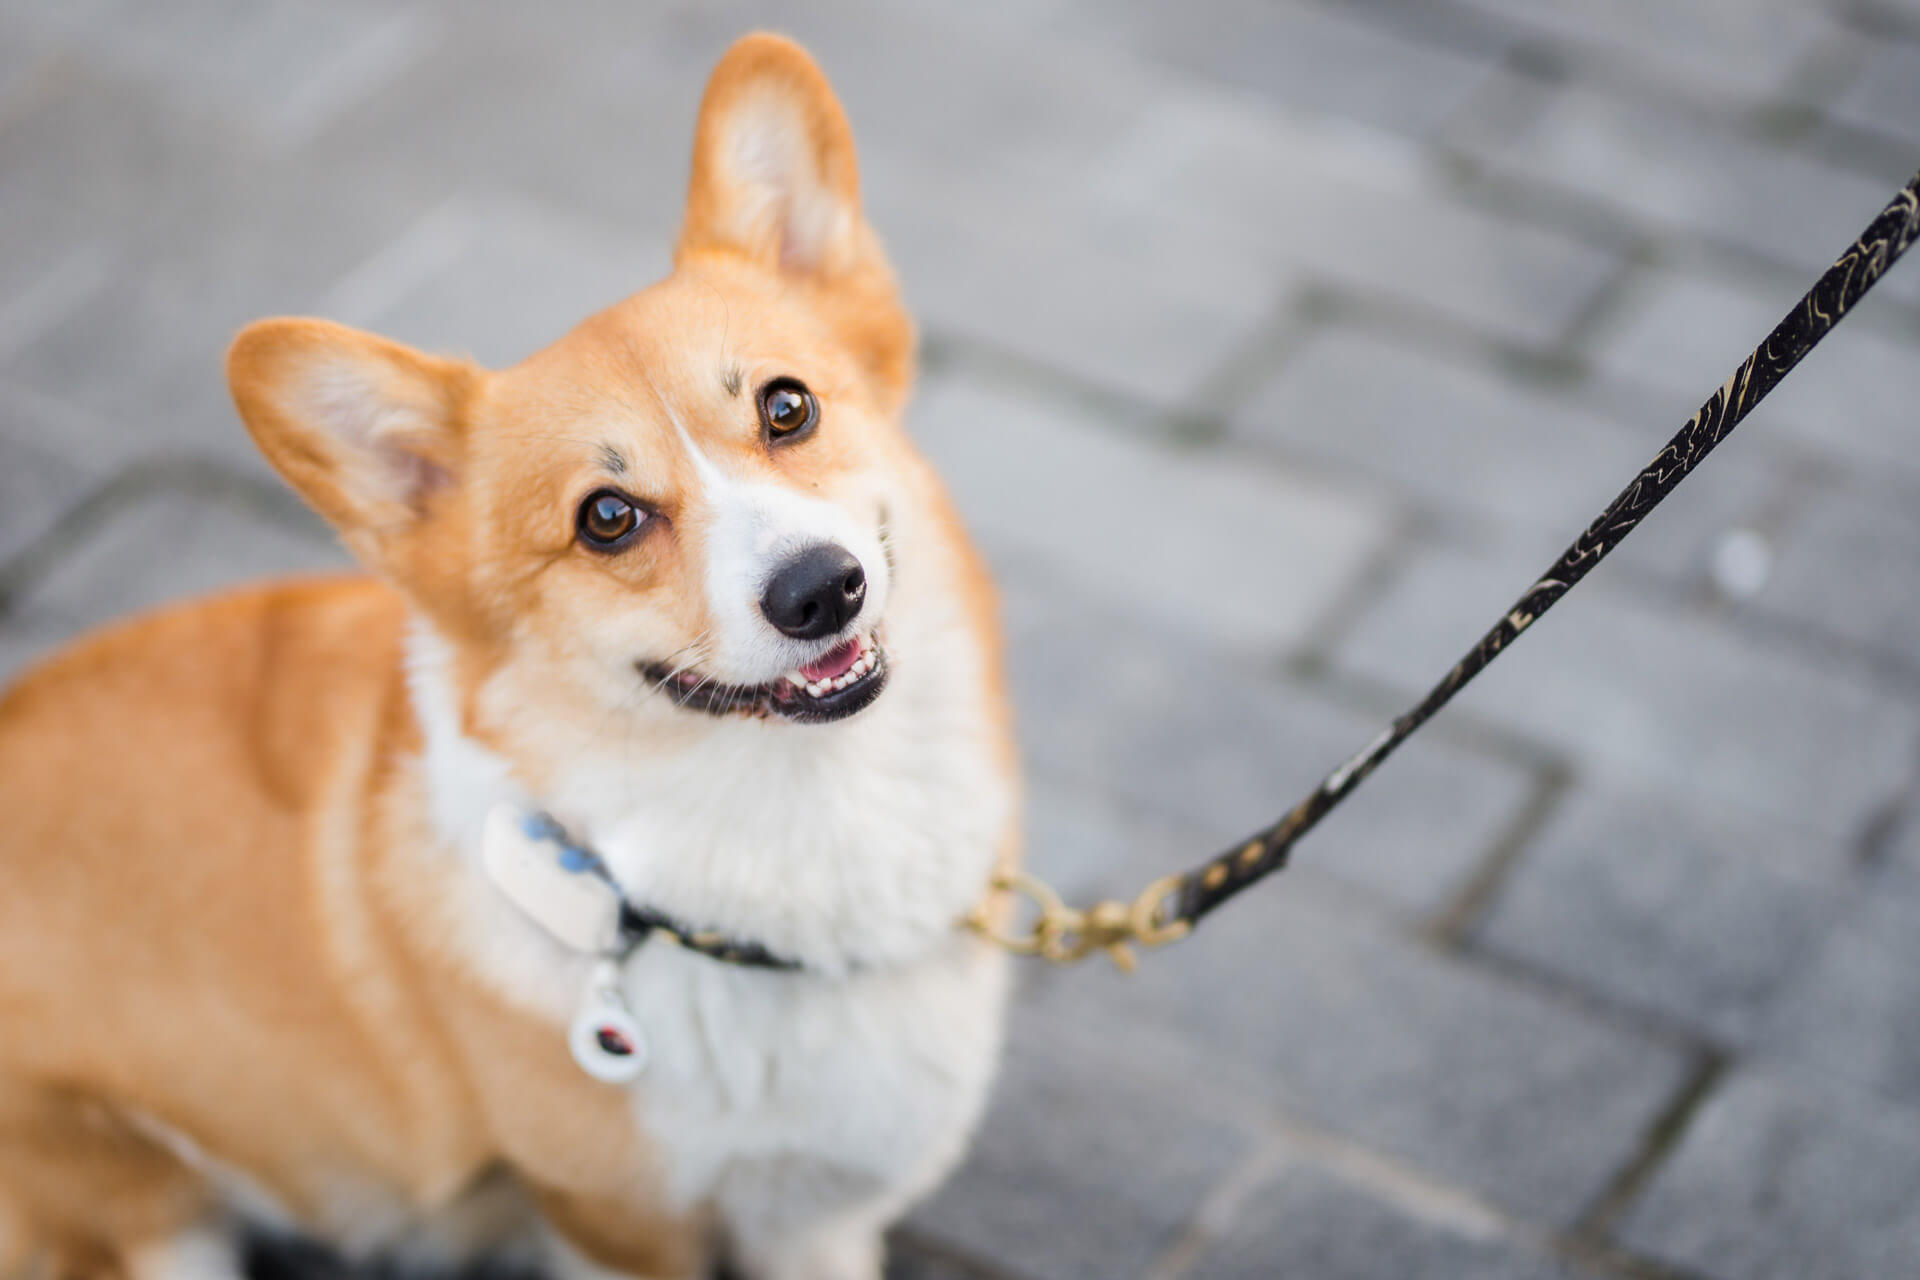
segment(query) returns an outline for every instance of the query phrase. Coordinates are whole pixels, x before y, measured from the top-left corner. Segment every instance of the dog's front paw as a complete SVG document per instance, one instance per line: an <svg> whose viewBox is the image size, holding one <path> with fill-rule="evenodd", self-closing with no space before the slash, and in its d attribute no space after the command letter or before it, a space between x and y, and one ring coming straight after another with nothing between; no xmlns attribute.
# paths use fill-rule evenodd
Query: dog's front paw
<svg viewBox="0 0 1920 1280"><path fill-rule="evenodd" d="M801 1239L784 1241L780 1247L744 1252L733 1261L738 1280L883 1280L884 1245L878 1232L863 1228L824 1232Z"/></svg>

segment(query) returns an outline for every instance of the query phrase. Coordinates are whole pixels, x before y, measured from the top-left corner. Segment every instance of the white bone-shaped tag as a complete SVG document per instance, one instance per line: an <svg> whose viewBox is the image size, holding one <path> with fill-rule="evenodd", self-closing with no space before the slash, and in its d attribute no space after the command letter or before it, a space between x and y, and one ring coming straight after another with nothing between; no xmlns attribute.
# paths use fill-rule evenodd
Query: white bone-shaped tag
<svg viewBox="0 0 1920 1280"><path fill-rule="evenodd" d="M556 823L546 815L503 802L489 812L483 835L483 863L490 877L503 894L560 941L578 951L593 954L614 953L620 946L621 895L602 871L595 855L570 843Z"/></svg>

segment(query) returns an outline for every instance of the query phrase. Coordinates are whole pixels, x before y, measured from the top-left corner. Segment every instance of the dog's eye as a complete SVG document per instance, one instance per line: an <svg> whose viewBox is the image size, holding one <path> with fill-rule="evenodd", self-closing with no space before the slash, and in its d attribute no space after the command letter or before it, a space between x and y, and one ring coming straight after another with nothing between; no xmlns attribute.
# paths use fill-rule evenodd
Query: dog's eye
<svg viewBox="0 0 1920 1280"><path fill-rule="evenodd" d="M581 540L595 549L610 550L619 547L640 528L647 516L631 500L612 490L600 490L589 496L581 505L577 514L577 531Z"/></svg>
<svg viewBox="0 0 1920 1280"><path fill-rule="evenodd" d="M813 394L797 379L783 377L767 383L759 392L759 411L769 442L778 444L792 442L810 432L819 418L819 405Z"/></svg>

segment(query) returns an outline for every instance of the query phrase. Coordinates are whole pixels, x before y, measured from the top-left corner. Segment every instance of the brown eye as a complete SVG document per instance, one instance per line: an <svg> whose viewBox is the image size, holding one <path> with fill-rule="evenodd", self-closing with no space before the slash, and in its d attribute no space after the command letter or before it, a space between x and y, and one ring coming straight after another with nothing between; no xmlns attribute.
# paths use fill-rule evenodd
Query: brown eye
<svg viewBox="0 0 1920 1280"><path fill-rule="evenodd" d="M577 513L577 531L581 540L595 549L608 550L617 548L639 529L645 518L644 513L630 500L612 490L601 490L589 496L582 504Z"/></svg>
<svg viewBox="0 0 1920 1280"><path fill-rule="evenodd" d="M812 430L819 417L819 405L813 394L796 378L778 378L766 384L759 393L759 409L764 428L770 443L788 443L801 437Z"/></svg>

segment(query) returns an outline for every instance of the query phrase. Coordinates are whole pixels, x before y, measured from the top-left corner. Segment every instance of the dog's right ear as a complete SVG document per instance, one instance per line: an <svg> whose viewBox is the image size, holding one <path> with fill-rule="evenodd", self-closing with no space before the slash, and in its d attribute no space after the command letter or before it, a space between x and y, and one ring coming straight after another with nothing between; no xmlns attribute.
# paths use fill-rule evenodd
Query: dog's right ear
<svg viewBox="0 0 1920 1280"><path fill-rule="evenodd" d="M458 476L462 453L461 412L479 371L471 365L426 355L390 341L324 320L282 318L256 322L239 333L226 358L229 386L240 415L259 448L283 477L337 528L352 549L378 566L393 558L394 542L416 530Z"/></svg>

